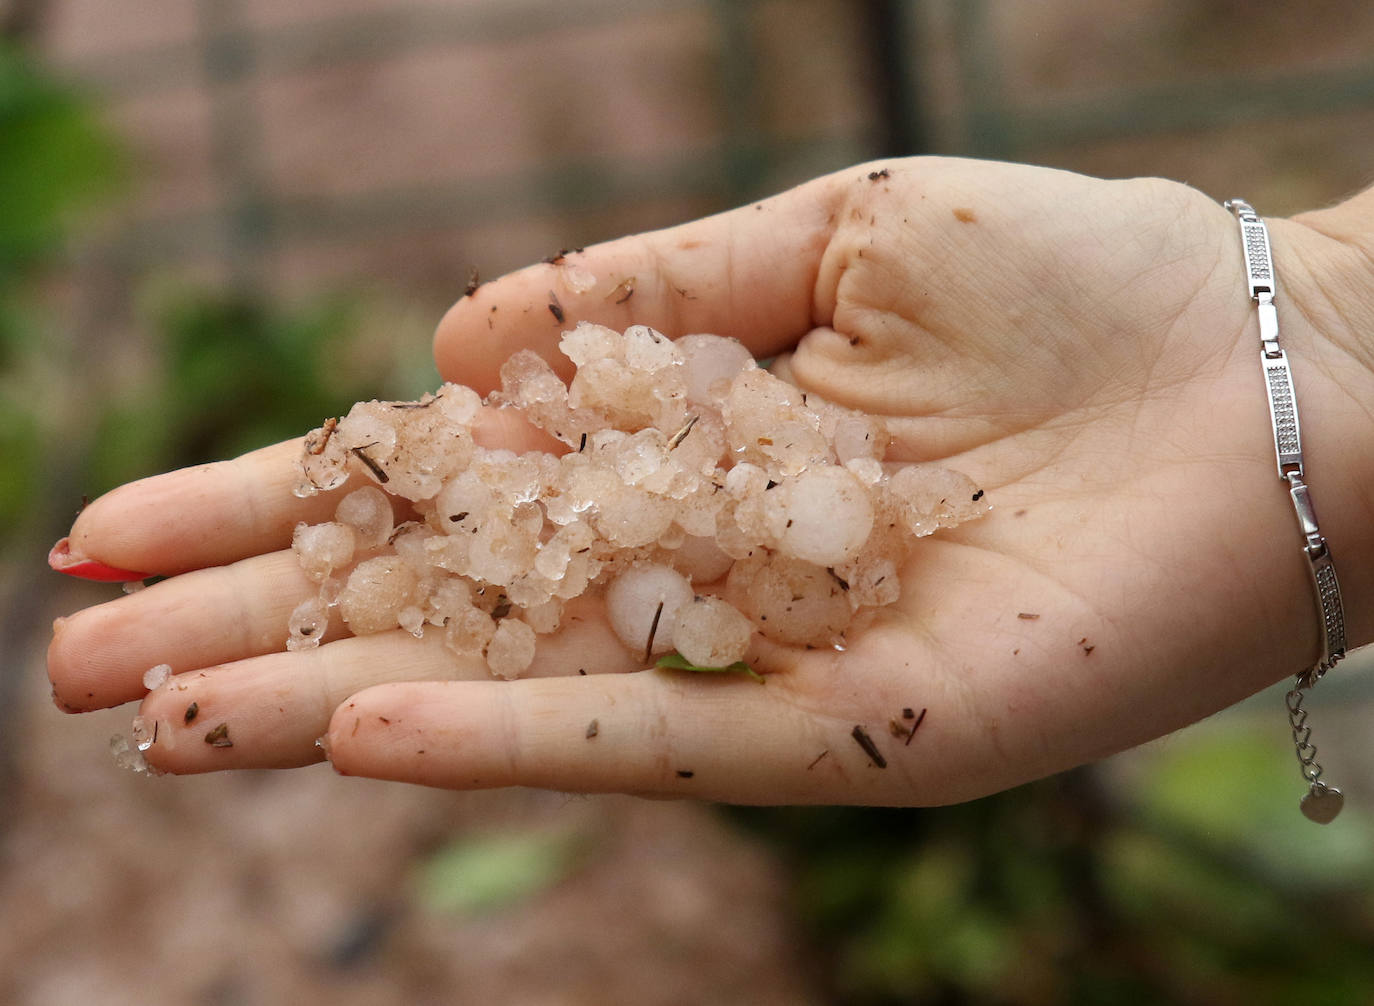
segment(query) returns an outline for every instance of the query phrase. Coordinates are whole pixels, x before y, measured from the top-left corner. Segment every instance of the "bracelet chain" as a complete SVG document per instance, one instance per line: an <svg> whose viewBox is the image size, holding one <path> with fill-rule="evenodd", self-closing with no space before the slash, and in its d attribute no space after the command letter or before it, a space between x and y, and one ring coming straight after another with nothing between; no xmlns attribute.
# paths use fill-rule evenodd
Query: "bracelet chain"
<svg viewBox="0 0 1374 1006"><path fill-rule="evenodd" d="M1297 674L1295 685L1285 696L1296 754L1309 789L1300 803L1304 815L1319 823L1328 823L1339 811L1344 801L1340 791L1319 780L1322 773L1303 702L1303 691L1311 687L1347 653L1344 614L1340 588L1327 541L1321 533L1304 475L1301 433L1291 371L1286 353L1279 344L1279 329L1274 300L1276 285L1267 226L1246 201L1232 198L1223 205L1236 216L1240 228L1250 295L1257 305L1261 346L1261 363L1265 379L1279 477L1285 481L1304 540L1304 551L1319 614L1321 652L1315 665Z"/></svg>

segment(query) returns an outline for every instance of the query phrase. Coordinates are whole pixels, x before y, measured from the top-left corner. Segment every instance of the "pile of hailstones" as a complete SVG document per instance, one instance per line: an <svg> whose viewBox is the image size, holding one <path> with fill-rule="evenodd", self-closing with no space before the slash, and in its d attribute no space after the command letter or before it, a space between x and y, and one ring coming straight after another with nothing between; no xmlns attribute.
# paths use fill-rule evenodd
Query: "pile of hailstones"
<svg viewBox="0 0 1374 1006"><path fill-rule="evenodd" d="M760 368L740 342L712 335L690 335L674 341L642 325L620 333L584 322L562 336L560 349L578 368L568 385L533 351L519 351L501 367L501 387L485 404L471 388L449 384L415 402L362 402L306 437L297 496L335 490L357 473L375 482L342 496L331 522L296 527L293 549L320 591L290 614L288 649L317 646L334 608L355 635L403 628L417 636L436 631L458 656L483 656L493 674L507 678L522 674L534 659L537 635L557 630L566 603L589 591L603 592L610 624L625 646L643 660L675 650L692 666L721 669L744 659L755 631L773 642L810 647L840 646L857 612L890 604L900 595L898 569L918 538L986 512L984 494L963 474L934 466L884 463L889 436L882 420L820 401ZM488 449L475 444L471 429L482 408L509 407L568 446L563 454ZM397 508L414 518L396 523L391 496L405 499Z"/></svg>

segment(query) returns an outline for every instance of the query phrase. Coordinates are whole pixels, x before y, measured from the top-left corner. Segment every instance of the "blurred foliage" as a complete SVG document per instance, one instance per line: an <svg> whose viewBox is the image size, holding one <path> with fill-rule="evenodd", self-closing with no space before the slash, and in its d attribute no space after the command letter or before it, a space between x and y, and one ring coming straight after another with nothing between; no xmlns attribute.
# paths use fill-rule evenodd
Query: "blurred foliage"
<svg viewBox="0 0 1374 1006"><path fill-rule="evenodd" d="M1267 733L1209 727L1192 730L1142 758L1128 778L1109 779L1090 767L967 805L929 810L845 809L743 809L730 813L784 852L796 876L795 901L830 1001L861 1006L907 1003L1070 1004L1162 1002L1208 1004L1350 1003L1363 1000L1374 983L1374 819L1353 806L1326 828L1309 823L1296 809L1300 785L1292 758Z"/></svg>
<svg viewBox="0 0 1374 1006"><path fill-rule="evenodd" d="M124 391L97 420L90 448L89 483L95 493L165 469L230 457L311 430L358 399L376 397L382 378L347 365L349 345L357 338L357 305L345 297L326 297L288 308L251 293L194 288L161 296L151 312L153 373Z"/></svg>
<svg viewBox="0 0 1374 1006"><path fill-rule="evenodd" d="M146 297L130 346L143 350L132 373L126 369L102 383L87 362L69 358L88 349L93 333L57 337L56 321L38 304L82 214L118 193L125 175L123 154L100 122L89 100L16 49L0 46L0 542L26 533L55 480L76 478L91 497L126 481L172 467L227 457L305 432L358 399L371 398L396 381L397 355L391 346L360 352L357 299L328 296L286 307L253 292L159 287Z"/></svg>
<svg viewBox="0 0 1374 1006"><path fill-rule="evenodd" d="M73 89L55 80L20 51L0 42L0 284L17 277L52 253L61 243L74 212L114 190L122 174L117 147L99 124L87 101Z"/></svg>
<svg viewBox="0 0 1374 1006"><path fill-rule="evenodd" d="M0 543L24 526L35 504L48 436L45 370L53 365L45 357L48 329L41 312L34 307L34 287L61 248L68 229L80 213L119 188L123 162L116 144L99 124L87 101L74 89L57 81L22 52L0 41Z"/></svg>
<svg viewBox="0 0 1374 1006"><path fill-rule="evenodd" d="M511 907L557 884L577 866L586 847L583 837L572 831L534 830L459 837L424 860L414 881L420 901L432 911L470 915L493 912Z"/></svg>

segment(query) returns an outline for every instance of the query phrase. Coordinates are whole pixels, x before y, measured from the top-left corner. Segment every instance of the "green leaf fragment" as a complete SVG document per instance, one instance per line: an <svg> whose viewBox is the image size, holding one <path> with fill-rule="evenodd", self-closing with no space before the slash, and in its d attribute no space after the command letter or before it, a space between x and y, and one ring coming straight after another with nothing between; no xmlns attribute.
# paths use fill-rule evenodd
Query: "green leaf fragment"
<svg viewBox="0 0 1374 1006"><path fill-rule="evenodd" d="M720 667L700 666L690 662L677 651L660 656L655 665L660 668L680 670L701 673L739 673L746 674L760 683L765 683L764 677L759 674L744 661L737 661L727 666Z"/></svg>
<svg viewBox="0 0 1374 1006"><path fill-rule="evenodd" d="M473 915L502 911L538 895L566 878L578 866L583 840L576 832L535 830L460 837L423 861L416 875L417 893L430 910L452 914Z"/></svg>

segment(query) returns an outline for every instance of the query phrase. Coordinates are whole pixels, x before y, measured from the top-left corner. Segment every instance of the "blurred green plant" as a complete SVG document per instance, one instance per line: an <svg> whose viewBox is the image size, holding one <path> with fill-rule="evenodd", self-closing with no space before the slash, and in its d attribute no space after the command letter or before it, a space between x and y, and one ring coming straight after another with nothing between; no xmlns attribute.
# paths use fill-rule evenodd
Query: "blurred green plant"
<svg viewBox="0 0 1374 1006"><path fill-rule="evenodd" d="M418 899L431 911L454 914L473 915L502 911L543 892L568 876L577 867L586 849L585 839L574 831L552 829L519 831L466 836L452 841L424 860L414 877Z"/></svg>
<svg viewBox="0 0 1374 1006"><path fill-rule="evenodd" d="M117 189L123 174L119 149L92 111L89 101L74 88L59 81L20 50L0 42L0 284L23 277L28 269L44 261L60 246L75 213Z"/></svg>
<svg viewBox="0 0 1374 1006"><path fill-rule="evenodd" d="M827 1001L855 1006L895 1006L900 1003L1075 1004L1155 1002L1213 1004L1347 1003L1366 1000L1374 979L1374 819L1353 807L1327 829L1307 822L1288 799L1296 774L1288 754L1265 732L1207 726L1187 733L1141 758L1128 778L1108 777L1098 768L1086 768L967 805L926 810L852 809L742 809L729 812L784 853L793 870L795 903Z"/></svg>
<svg viewBox="0 0 1374 1006"><path fill-rule="evenodd" d="M121 391L97 421L89 452L88 478L92 492L101 492L129 480L174 467L225 458L309 431L359 398L374 398L388 382L386 375L349 365L349 348L358 338L358 308L354 299L328 295L297 305L283 306L254 293L190 288L156 296L150 312L152 372Z"/></svg>
<svg viewBox="0 0 1374 1006"><path fill-rule="evenodd" d="M87 99L71 86L61 82L24 52L0 41L0 544L26 526L40 495L35 491L42 473L48 429L44 391L52 386L51 361L45 358L48 324L34 302L36 285L61 249L72 224L84 212L119 190L124 163L118 146L99 122Z"/></svg>
<svg viewBox="0 0 1374 1006"><path fill-rule="evenodd" d="M104 381L79 355L85 342L57 337L52 316L39 304L83 214L118 192L126 175L121 149L99 122L90 100L15 48L0 46L0 544L36 529L38 508L73 491L94 496L126 481L173 467L227 457L305 432L357 400L390 392L414 396L419 372L384 339L365 347L358 328L362 312L357 298L326 295L286 306L261 293L129 280L143 289L133 340L121 348L137 363Z"/></svg>

